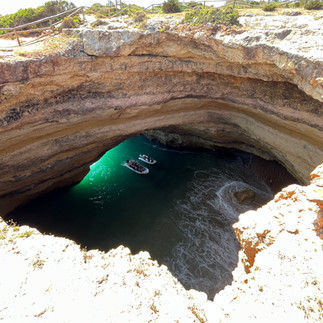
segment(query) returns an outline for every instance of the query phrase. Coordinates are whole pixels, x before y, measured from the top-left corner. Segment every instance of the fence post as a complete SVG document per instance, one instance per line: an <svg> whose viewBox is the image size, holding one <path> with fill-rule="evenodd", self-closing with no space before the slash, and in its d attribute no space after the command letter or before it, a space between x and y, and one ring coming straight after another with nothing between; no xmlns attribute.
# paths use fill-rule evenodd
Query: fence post
<svg viewBox="0 0 323 323"><path fill-rule="evenodd" d="M233 10L235 8L236 0L233 0Z"/></svg>
<svg viewBox="0 0 323 323"><path fill-rule="evenodd" d="M85 12L84 7L82 7L82 11L83 21L85 21Z"/></svg>
<svg viewBox="0 0 323 323"><path fill-rule="evenodd" d="M49 20L50 28L52 31L53 32L54 32L54 28L55 29L52 22L52 19Z"/></svg>
<svg viewBox="0 0 323 323"><path fill-rule="evenodd" d="M16 29L14 30L17 41L20 47L21 45L20 40Z"/></svg>
<svg viewBox="0 0 323 323"><path fill-rule="evenodd" d="M205 5L206 1L204 1L203 8L205 8Z"/></svg>

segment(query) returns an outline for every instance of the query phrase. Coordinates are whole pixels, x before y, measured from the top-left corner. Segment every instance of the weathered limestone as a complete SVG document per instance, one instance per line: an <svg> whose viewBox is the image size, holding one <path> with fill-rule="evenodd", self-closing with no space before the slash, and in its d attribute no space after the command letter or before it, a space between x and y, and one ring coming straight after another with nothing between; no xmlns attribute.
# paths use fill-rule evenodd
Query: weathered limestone
<svg viewBox="0 0 323 323"><path fill-rule="evenodd" d="M211 28L187 31L185 26L176 26L168 32L142 32L132 29L115 30L111 31L103 28L95 30L82 29L74 32L80 39L65 53L40 58L0 61L0 216L5 214L19 204L34 196L57 187L77 182L86 174L90 165L106 151L131 136L153 129L168 129L189 135L205 146L212 148L219 146L231 147L249 151L266 158L279 160L298 180L304 183L309 181L309 173L323 160L322 81L323 59L319 57L321 30L310 30L310 23L301 30L296 25L281 29L282 34L268 28L265 34L250 18L253 30L228 33L217 32ZM303 32L311 36L311 46L305 50L296 40ZM294 52L295 45L300 52ZM323 21L316 21L321 26Z"/></svg>

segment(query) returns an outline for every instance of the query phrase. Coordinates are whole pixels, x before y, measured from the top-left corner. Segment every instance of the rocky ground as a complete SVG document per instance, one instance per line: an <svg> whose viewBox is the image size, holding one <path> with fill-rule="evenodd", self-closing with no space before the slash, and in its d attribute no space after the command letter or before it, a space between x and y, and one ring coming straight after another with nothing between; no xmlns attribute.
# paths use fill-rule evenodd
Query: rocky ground
<svg viewBox="0 0 323 323"><path fill-rule="evenodd" d="M256 211L251 211L241 215L234 228L242 247L239 264L234 273L234 282L216 295L213 302L207 301L206 295L193 291L186 291L164 266L159 266L145 251L133 256L124 246L108 252L83 250L72 241L63 238L40 234L36 229L9 224L1 220L0 228L0 320L7 322L31 322L35 321L54 322L254 322L321 322L323 313L322 300L323 277L321 268L323 261L322 227L323 187L323 171L321 166L312 173L312 183L308 186L291 185L276 195L274 200ZM298 17L294 21L280 17L273 19L266 17L260 21L258 17L245 17L246 28L256 28L255 32L250 40L255 48L270 44L274 38L270 39L264 44L264 28L274 27L278 20L288 22L282 30L271 34L286 39L291 46L291 55L294 47L304 51L305 58L319 59L321 45L306 48L304 31L308 33L307 41L314 40L322 33L322 20L317 13L317 18ZM307 68L303 66L304 73L294 76L301 81L296 83L309 93L321 99L321 70L317 70L315 79L306 78ZM166 26L197 39L202 39L208 31L178 27L171 16L167 24L156 19L150 23L150 32ZM230 36L230 31L215 35L215 40L227 36L227 49L240 37L246 43L249 36L243 33ZM4 51L5 58L16 55L15 59L24 60L27 52ZM284 70L293 70L293 66L279 59L277 54L277 65ZM300 75L304 76L305 81L318 82L315 91L305 83ZM51 47L57 48L54 40ZM301 29L302 23L307 28ZM37 46L37 53L42 53ZM311 26L316 27L309 32Z"/></svg>
<svg viewBox="0 0 323 323"><path fill-rule="evenodd" d="M319 183L314 181L307 187L292 185L284 189L275 196L274 200L256 211L250 211L240 216L239 222L233 225L242 248L239 257L240 261L238 267L234 272L234 281L232 286L228 286L215 297L214 302L218 317L222 317L223 322L290 322L321 322L323 312L323 299L322 295L323 279L321 265L323 261L322 220L319 225L323 194L322 176ZM312 177L318 179L318 174L322 174L323 166L312 173Z"/></svg>
<svg viewBox="0 0 323 323"><path fill-rule="evenodd" d="M165 266L159 266L156 261L151 260L148 252L141 252L137 255L131 255L130 250L122 246L106 253L95 250L90 251L82 250L72 241L62 238L41 234L34 229L9 225L2 221L0 225L0 273L3 278L0 282L0 320L7 322L30 322L34 321L57 322L152 322L160 321L167 322L193 322L206 321L204 306L206 295L196 292L187 292L168 271Z"/></svg>

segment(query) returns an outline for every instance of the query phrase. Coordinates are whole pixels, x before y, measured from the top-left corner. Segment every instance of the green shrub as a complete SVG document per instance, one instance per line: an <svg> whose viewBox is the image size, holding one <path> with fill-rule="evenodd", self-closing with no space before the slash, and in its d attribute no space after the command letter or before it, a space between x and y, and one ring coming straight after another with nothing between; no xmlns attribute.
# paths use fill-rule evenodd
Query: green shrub
<svg viewBox="0 0 323 323"><path fill-rule="evenodd" d="M269 3L263 7L263 11L270 12L275 11L277 7L277 3L276 2L272 2L270 3Z"/></svg>
<svg viewBox="0 0 323 323"><path fill-rule="evenodd" d="M2 16L0 15L0 28L11 28L47 17L63 12L70 9L75 8L75 6L73 3L63 0L48 1L44 3L44 5L34 8L20 9L17 13ZM34 26L35 28L48 26L48 21L44 21ZM59 21L62 17L56 17L58 18L53 18L52 22L54 23ZM0 34L3 33L5 32L0 32Z"/></svg>
<svg viewBox="0 0 323 323"><path fill-rule="evenodd" d="M102 25L107 25L108 23L109 22L99 19L98 19L92 23L91 26L92 27L94 28Z"/></svg>
<svg viewBox="0 0 323 323"><path fill-rule="evenodd" d="M191 2L185 3L183 5L184 9L192 9L198 7L203 7L203 5L204 4L193 1L189 1Z"/></svg>
<svg viewBox="0 0 323 323"><path fill-rule="evenodd" d="M179 1L177 0L167 0L167 2L164 2L162 8L163 12L166 13L174 13L179 12L181 11Z"/></svg>
<svg viewBox="0 0 323 323"><path fill-rule="evenodd" d="M300 6L300 2L297 2L289 4L289 7L292 8L299 8Z"/></svg>
<svg viewBox="0 0 323 323"><path fill-rule="evenodd" d="M212 8L207 8L192 10L187 13L184 18L185 22L195 25L203 24L208 23L217 24L221 24L229 26L235 25L239 25L238 16L238 12L231 7L226 7L222 9L216 8L210 7Z"/></svg>
<svg viewBox="0 0 323 323"><path fill-rule="evenodd" d="M133 17L133 21L136 23L140 23L147 19L146 14L143 12L136 12Z"/></svg>
<svg viewBox="0 0 323 323"><path fill-rule="evenodd" d="M323 9L323 2L319 0L311 0L313 1L309 1L304 7L305 9L310 10L318 10Z"/></svg>
<svg viewBox="0 0 323 323"><path fill-rule="evenodd" d="M73 19L78 26L82 23L82 21L80 17L76 15L77 16L73 16Z"/></svg>
<svg viewBox="0 0 323 323"><path fill-rule="evenodd" d="M77 28L79 26L72 17L65 17L62 21L61 26L60 24L59 30L61 30L65 28Z"/></svg>

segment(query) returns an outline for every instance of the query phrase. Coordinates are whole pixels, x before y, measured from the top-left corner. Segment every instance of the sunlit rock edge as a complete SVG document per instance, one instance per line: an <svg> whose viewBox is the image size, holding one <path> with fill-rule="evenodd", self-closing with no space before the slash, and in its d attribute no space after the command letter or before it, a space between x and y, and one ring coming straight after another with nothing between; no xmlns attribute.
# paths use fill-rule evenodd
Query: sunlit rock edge
<svg viewBox="0 0 323 323"><path fill-rule="evenodd" d="M0 319L16 322L23 321L78 322L85 321L106 322L146 322L150 321L173 322L224 322L269 321L318 322L322 314L322 295L321 291L323 284L321 266L323 259L322 245L323 229L322 215L323 197L323 164L312 173L312 183L307 186L292 185L283 189L270 203L255 211L250 211L240 215L240 220L233 226L242 248L239 254L239 265L234 271L232 284L216 295L213 302L207 300L206 294L192 290L188 291L173 277L164 265L160 266L145 251L133 256L128 249L122 246L107 252L81 249L75 242L67 239L39 233L36 229L25 226L9 225L1 219L0 226L0 270L3 278L0 282Z"/></svg>
<svg viewBox="0 0 323 323"><path fill-rule="evenodd" d="M160 266L145 252L132 256L128 249L122 246L106 253L94 250L86 251L68 239L41 234L31 227L10 225L0 220L0 271L3 278L0 282L0 320L16 322L23 321L118 322L139 321L220 322L270 321L317 322L322 318L322 274L320 266L323 262L322 247L322 205L323 173L321 165L312 174L312 183L307 186L291 185L276 195L274 200L256 211L250 211L241 215L238 223L234 227L242 248L239 255L239 264L235 271L233 283L215 296L214 302L207 301L205 294L194 291L186 291L164 266ZM281 77L279 69L270 76L273 69L263 64L263 79L270 81L287 81L293 83L318 101L322 101L322 89L320 77L323 69L319 58L310 51L304 58L315 58L316 68L297 68L280 53L285 63L280 65L288 72ZM312 156L319 160L321 155L320 142L320 111L313 114L300 111L300 120L303 116L311 124L302 125L293 119L293 128L300 127L311 139L315 137L316 143L312 148L318 155ZM20 92L28 96L25 103L32 99L28 90L35 90L41 83L40 79L35 82L27 79L22 82L13 81L5 86L5 95L17 99ZM65 108L71 103L67 100L66 106L54 100L48 103L54 105L61 104L57 109L49 110L57 116L56 122L63 117L64 121L70 121L74 112ZM17 125L16 130L31 121L39 122L46 113L46 109L42 116L25 116ZM1 134L9 143L16 135L19 141L26 134L6 131ZM55 88L64 78L57 77L53 83L49 83L45 93L55 92ZM71 80L74 87L86 83L86 76L78 75ZM52 68L60 70L59 59L53 64L49 63L47 73L51 74ZM286 125L285 120L296 111L288 110L279 123ZM44 128L37 126L32 129L41 136ZM304 181L311 165L307 164L302 175ZM2 101L0 113L7 113L6 106ZM2 146L2 151L12 154L8 146ZM279 84L287 89L295 89L284 83ZM94 150L93 159L100 153L100 149ZM248 50L246 57L255 60ZM199 123L208 124L202 116ZM202 130L195 126L195 134ZM38 109L27 111L32 115ZM51 165L44 163L44 170ZM305 77L305 73L310 73L311 77ZM227 38L227 45L233 35ZM176 108L176 102L169 110ZM262 104L268 110L270 105ZM110 146L104 142L105 149ZM17 165L16 171L23 166ZM294 92L300 98L302 94ZM242 56L236 55L238 61ZM256 38L249 42L260 40Z"/></svg>

